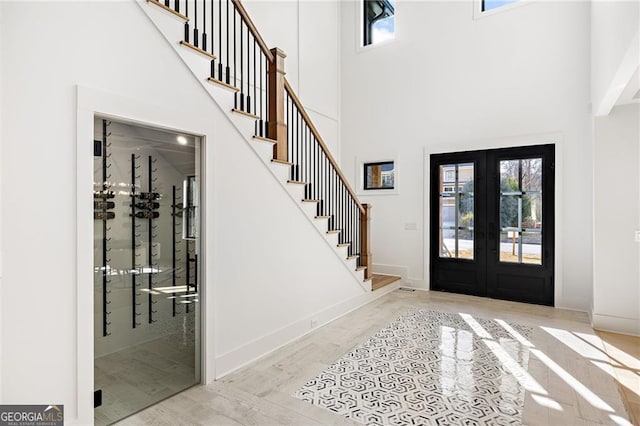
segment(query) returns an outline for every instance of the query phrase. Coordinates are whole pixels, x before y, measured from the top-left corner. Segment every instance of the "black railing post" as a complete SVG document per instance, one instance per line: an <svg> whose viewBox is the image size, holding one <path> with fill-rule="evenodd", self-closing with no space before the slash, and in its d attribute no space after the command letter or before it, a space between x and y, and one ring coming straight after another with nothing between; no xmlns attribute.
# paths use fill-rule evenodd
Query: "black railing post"
<svg viewBox="0 0 640 426"><path fill-rule="evenodd" d="M184 34L185 42L189 43L190 37L190 32L189 19L185 23ZM189 16L189 5L188 0L185 0L185 15L188 19Z"/></svg>
<svg viewBox="0 0 640 426"><path fill-rule="evenodd" d="M194 39L193 43L195 47L199 47L199 40L198 19L198 1L194 0L194 24L193 39Z"/></svg>

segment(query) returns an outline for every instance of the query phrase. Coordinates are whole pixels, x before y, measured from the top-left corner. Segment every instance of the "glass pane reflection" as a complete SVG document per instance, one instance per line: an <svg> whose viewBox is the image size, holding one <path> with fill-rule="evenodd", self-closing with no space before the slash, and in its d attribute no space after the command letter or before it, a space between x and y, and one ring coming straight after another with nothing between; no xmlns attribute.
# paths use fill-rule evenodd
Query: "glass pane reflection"
<svg viewBox="0 0 640 426"><path fill-rule="evenodd" d="M474 259L474 163L460 163L439 166L439 202L440 206L439 215L439 234L440 248L439 253L440 257L445 257L465 259Z"/></svg>

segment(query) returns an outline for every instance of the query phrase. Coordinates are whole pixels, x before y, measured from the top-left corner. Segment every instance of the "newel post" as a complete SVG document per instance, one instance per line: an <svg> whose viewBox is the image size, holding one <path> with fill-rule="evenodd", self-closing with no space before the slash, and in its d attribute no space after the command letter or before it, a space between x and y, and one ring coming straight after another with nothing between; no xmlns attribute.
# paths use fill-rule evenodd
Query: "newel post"
<svg viewBox="0 0 640 426"><path fill-rule="evenodd" d="M371 208L371 204L363 204L364 211L361 215L360 220L361 242L360 252L361 266L366 266L365 275L365 279L368 279L372 277L372 255L370 250L371 242L371 228L370 224L371 218L370 212Z"/></svg>
<svg viewBox="0 0 640 426"><path fill-rule="evenodd" d="M274 146L274 159L284 161L288 161L287 154L287 130L285 122L285 89L284 78L285 74L284 67L284 59L287 55L278 48L271 49L274 60L269 63L268 70L268 130L267 137L278 142Z"/></svg>

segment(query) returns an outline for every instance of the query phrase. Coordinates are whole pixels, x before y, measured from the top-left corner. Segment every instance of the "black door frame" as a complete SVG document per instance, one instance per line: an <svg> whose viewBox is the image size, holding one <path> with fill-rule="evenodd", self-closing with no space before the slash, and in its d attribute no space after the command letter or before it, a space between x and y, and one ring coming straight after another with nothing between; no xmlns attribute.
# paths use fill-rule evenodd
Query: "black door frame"
<svg viewBox="0 0 640 426"><path fill-rule="evenodd" d="M429 251L429 285L431 290L451 292L553 306L555 297L555 144L546 144L460 152L431 154L429 160L429 232L427 236ZM505 159L523 159L533 157L543 157L542 185L544 201L542 208L543 225L542 230L542 265L536 265L502 262L498 261L499 229L495 219L499 210L499 161ZM440 187L439 165L474 162L474 260L440 257L439 219Z"/></svg>

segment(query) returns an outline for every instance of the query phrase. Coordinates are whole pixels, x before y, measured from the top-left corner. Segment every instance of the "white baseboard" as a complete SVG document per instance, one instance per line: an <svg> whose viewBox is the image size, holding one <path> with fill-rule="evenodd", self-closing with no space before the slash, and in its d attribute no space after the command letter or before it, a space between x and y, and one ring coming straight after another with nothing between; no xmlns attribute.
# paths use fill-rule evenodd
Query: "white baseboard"
<svg viewBox="0 0 640 426"><path fill-rule="evenodd" d="M591 315L593 328L598 330L611 332L635 336L640 336L640 319L634 318L617 317L608 315L604 315L593 312Z"/></svg>
<svg viewBox="0 0 640 426"><path fill-rule="evenodd" d="M403 280L401 280L372 292L368 292L332 306L296 321L269 334L254 340L238 348L216 357L214 362L215 370L215 380L219 379L245 366L294 341L328 323L333 321L366 304L400 287ZM312 319L316 325L312 326Z"/></svg>

